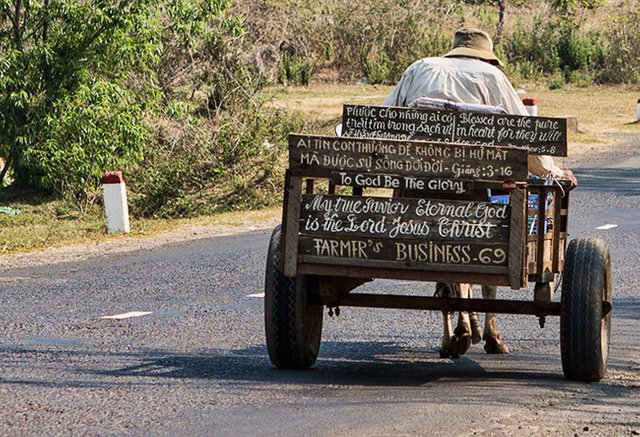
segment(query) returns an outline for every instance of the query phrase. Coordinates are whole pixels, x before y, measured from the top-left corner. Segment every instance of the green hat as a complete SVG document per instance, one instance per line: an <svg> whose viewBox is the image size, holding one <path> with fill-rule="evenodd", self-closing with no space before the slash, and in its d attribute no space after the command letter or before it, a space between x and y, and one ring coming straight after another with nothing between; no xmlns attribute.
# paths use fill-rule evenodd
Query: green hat
<svg viewBox="0 0 640 437"><path fill-rule="evenodd" d="M454 47L451 51L444 55L444 57L468 57L477 58L499 66L503 65L493 52L493 43L491 37L484 31L477 29L459 29L454 36Z"/></svg>

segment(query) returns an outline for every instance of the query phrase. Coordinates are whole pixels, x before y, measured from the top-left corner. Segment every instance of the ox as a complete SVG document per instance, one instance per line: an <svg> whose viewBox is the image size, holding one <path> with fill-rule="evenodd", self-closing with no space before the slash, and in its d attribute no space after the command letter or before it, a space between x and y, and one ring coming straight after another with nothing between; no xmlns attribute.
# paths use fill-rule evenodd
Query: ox
<svg viewBox="0 0 640 437"><path fill-rule="evenodd" d="M484 330L481 334L478 318L476 312L469 312L459 311L458 323L454 331L452 327L451 312L443 311L444 330L440 354L441 358L457 358L468 350L471 344L479 343L482 338L485 342L484 348L487 353L494 354L506 354L510 352L508 346L501 340L499 330L497 325L495 313L486 313L485 319ZM449 297L472 298L473 290L473 285L465 283L437 283L435 295L439 297ZM482 286L482 299L495 299L497 294L497 286Z"/></svg>

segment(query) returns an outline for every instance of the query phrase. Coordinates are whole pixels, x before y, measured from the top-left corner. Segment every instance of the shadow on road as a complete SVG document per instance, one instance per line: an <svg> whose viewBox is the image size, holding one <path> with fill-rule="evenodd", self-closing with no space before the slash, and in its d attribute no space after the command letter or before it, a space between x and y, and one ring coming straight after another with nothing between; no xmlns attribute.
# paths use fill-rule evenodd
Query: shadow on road
<svg viewBox="0 0 640 437"><path fill-rule="evenodd" d="M122 383L145 384L139 377L148 377L154 383L159 383L158 378L185 379L206 379L247 383L322 385L391 386L403 387L419 386L443 379L455 381L478 380L490 381L504 379L529 385L540 384L553 380L563 381L561 369L552 374L543 368L550 360L557 361L558 357L541 354L517 354L506 356L490 356L476 352L455 360L438 358L437 350L416 349L393 342L336 342L326 341L322 344L320 357L313 368L306 370L278 370L271 365L264 345L235 350L214 350L196 354L179 354L163 351L113 354L99 351L48 349L36 349L4 350L15 357L24 354L33 360L35 356L54 356L61 362L111 362L110 368L78 368L74 372L85 375L89 373L97 386ZM477 358L500 369L487 371ZM113 368L113 360L121 364L136 363ZM55 385L64 381L49 383Z"/></svg>
<svg viewBox="0 0 640 437"><path fill-rule="evenodd" d="M321 357L313 368L306 370L289 371L275 369L270 363L264 345L234 350L214 350L191 354L162 351L140 351L129 353L116 353L84 349L57 348L37 349L0 349L4 364L28 360L47 368L57 362L54 367L63 367L67 370L54 378L0 378L0 386L38 386L57 390L73 388L93 389L140 388L181 386L188 381L213 387L220 385L233 390L268 393L362 388L380 390L441 389L444 383L452 391L465 393L467 403L483 403L489 390L497 396L505 396L505 402L527 402L531 387L552 391L559 396L584 396L585 387L589 387L589 399L599 405L619 402L623 405L637 396L637 386L621 380L613 366L614 376L598 383L586 385L564 379L557 355L523 351L507 356L491 356L477 350L457 360L438 358L437 351L410 347L394 342L327 342L322 343ZM549 371L550 363L558 363L557 371Z"/></svg>

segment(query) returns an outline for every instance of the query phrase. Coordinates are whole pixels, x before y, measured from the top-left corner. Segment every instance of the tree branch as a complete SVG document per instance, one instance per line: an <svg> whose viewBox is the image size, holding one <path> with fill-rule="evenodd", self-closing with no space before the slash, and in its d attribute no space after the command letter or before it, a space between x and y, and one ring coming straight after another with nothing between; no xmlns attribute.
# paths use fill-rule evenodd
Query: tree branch
<svg viewBox="0 0 640 437"><path fill-rule="evenodd" d="M5 164L0 172L0 188L3 184L3 182L6 175L7 174L10 167L11 161L11 157L10 155L5 163Z"/></svg>
<svg viewBox="0 0 640 437"><path fill-rule="evenodd" d="M506 0L497 0L499 11L499 18L496 30L495 40L496 39L499 45L502 35L505 21L506 9Z"/></svg>
<svg viewBox="0 0 640 437"><path fill-rule="evenodd" d="M11 19L13 28L14 36L14 43L17 50L22 51L22 36L20 28L20 20L21 4L21 0L16 0L14 6L15 4L14 13Z"/></svg>

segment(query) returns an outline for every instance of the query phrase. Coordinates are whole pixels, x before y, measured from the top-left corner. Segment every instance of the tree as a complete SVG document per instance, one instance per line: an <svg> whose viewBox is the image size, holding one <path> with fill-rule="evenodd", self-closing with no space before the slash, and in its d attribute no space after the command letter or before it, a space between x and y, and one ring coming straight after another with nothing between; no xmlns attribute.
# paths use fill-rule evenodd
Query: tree
<svg viewBox="0 0 640 437"><path fill-rule="evenodd" d="M494 39L496 44L499 44L501 37L503 33L504 25L506 19L507 1L505 0L466 0L466 3L473 4L486 4L490 6L497 6L498 10L498 22L496 28Z"/></svg>
<svg viewBox="0 0 640 437"><path fill-rule="evenodd" d="M593 9L602 6L606 4L606 0L548 0L556 10L560 12L565 15L569 15L573 13L578 7Z"/></svg>
<svg viewBox="0 0 640 437"><path fill-rule="evenodd" d="M155 24L158 14L152 0L91 0L78 2L73 0L0 0L0 139L0 155L6 162L0 173L0 185L11 168L16 183L37 189L63 192L86 198L88 185L94 186L101 171L140 156L144 142L144 122L140 112L154 101L153 84L135 79L151 72L149 68L159 53L159 28ZM83 155L79 150L84 148L93 152Z"/></svg>

